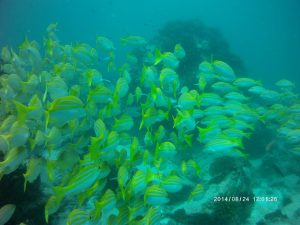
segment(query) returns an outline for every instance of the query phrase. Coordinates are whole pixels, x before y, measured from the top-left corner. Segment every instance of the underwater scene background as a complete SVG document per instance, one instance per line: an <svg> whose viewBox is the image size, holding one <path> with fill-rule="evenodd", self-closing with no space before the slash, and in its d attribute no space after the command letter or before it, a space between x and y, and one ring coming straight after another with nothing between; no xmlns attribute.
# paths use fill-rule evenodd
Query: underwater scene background
<svg viewBox="0 0 300 225"><path fill-rule="evenodd" d="M0 0L0 224L43 224L155 225L201 225L296 225L300 224L300 102L299 98L300 66L300 4L297 0L229 1L174 1L62 0L47 1L29 0Z"/></svg>

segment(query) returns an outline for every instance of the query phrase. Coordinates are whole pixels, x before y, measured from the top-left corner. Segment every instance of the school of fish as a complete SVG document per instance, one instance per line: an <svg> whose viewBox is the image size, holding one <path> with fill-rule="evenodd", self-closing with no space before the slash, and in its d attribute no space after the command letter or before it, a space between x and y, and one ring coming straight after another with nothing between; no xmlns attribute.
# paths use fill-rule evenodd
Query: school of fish
<svg viewBox="0 0 300 225"><path fill-rule="evenodd" d="M195 77L195 82L189 86L180 85L185 74L178 74L176 70L186 54L179 42L172 52L163 52L139 36L122 37L119 44L128 51L123 64L117 63L115 43L103 36L97 36L94 48L87 43L62 44L56 36L57 24L50 24L42 47L35 41L31 41L26 38L17 51L4 46L1 53L3 74L0 79L0 179L21 168L25 168L24 179L24 192L38 179L48 199L45 203L45 221L50 224L55 224L57 215L64 209L65 214L64 223L70 225L80 224L123 225L156 225L164 217L163 208L171 203L176 194L184 190L189 193L185 201L198 201L205 191L205 185L201 181L201 166L195 159L203 153L247 158L252 153L245 151L244 139L250 139L258 124L274 129L276 138L282 140L291 154L300 154L300 99L294 91L295 85L286 79L276 82L277 90L271 90L264 87L260 81L245 77L238 76L230 66L221 60L199 62L199 70ZM17 205L7 205L0 209L0 222L8 221Z"/></svg>

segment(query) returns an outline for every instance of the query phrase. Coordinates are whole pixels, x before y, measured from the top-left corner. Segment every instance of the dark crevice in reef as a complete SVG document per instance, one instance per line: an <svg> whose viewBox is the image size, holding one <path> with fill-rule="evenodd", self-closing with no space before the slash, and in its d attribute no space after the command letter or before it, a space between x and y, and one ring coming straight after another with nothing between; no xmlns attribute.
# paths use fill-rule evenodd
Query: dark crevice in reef
<svg viewBox="0 0 300 225"><path fill-rule="evenodd" d="M40 184L39 180L37 180L31 184L32 183L27 183L27 189L24 193L24 179L23 175L25 171L23 169L19 169L8 175L4 175L0 182L0 205L10 204L14 204L17 206L13 216L5 225L14 225L19 224L23 222L27 225L41 225L46 224L44 218L44 207L46 199L43 198L43 195L40 190Z"/></svg>

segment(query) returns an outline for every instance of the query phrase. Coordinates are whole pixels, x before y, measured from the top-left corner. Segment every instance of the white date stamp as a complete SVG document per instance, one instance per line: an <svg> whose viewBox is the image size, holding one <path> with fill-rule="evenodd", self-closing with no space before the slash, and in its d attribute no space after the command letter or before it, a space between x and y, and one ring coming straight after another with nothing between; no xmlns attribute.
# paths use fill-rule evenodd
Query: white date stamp
<svg viewBox="0 0 300 225"><path fill-rule="evenodd" d="M257 202L276 202L278 201L278 197L274 196L214 196L214 197L213 201L216 202L252 202L250 201Z"/></svg>

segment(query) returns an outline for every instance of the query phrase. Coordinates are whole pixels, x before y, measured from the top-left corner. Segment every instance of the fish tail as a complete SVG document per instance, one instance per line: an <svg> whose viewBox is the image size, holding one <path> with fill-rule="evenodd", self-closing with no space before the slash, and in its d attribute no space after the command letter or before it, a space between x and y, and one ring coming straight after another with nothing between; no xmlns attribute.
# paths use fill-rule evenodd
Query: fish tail
<svg viewBox="0 0 300 225"><path fill-rule="evenodd" d="M44 211L45 216L45 220L48 225L49 215L48 211L45 207L45 213Z"/></svg>
<svg viewBox="0 0 300 225"><path fill-rule="evenodd" d="M48 224L49 218L50 215L54 213L52 210L52 212L50 211L49 213L49 208L48 204L46 204L44 212L45 218L46 223ZM55 200L57 199L54 200L56 205L59 206L61 201L61 199L59 199ZM57 211L56 209L55 212Z"/></svg>

